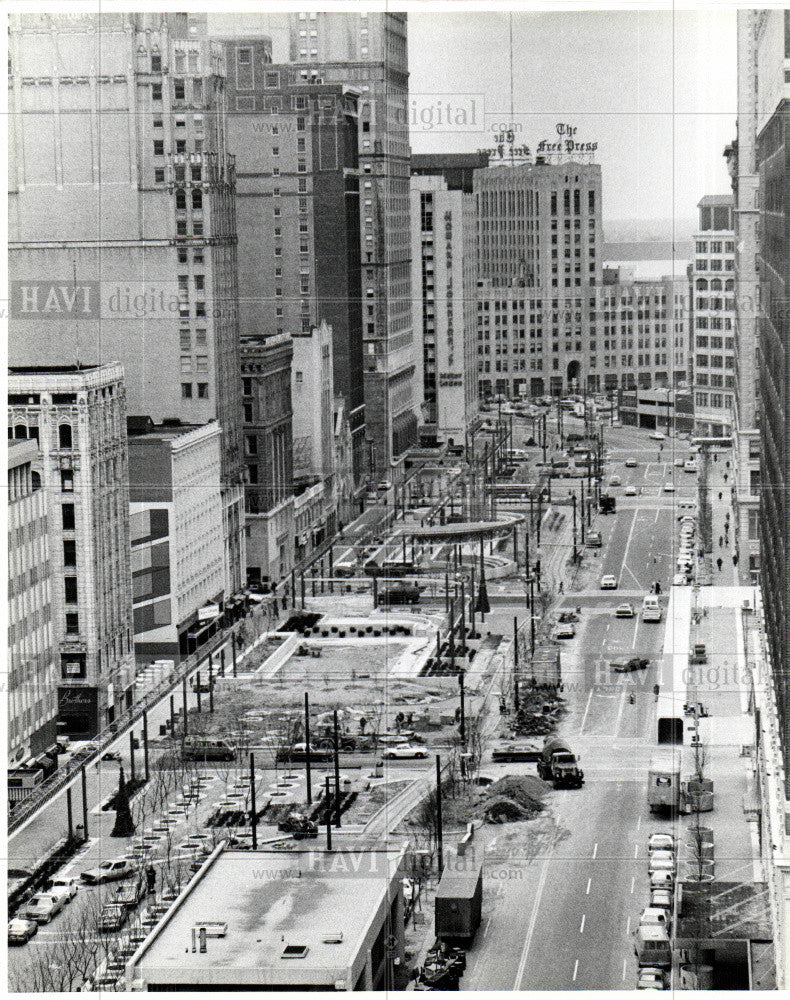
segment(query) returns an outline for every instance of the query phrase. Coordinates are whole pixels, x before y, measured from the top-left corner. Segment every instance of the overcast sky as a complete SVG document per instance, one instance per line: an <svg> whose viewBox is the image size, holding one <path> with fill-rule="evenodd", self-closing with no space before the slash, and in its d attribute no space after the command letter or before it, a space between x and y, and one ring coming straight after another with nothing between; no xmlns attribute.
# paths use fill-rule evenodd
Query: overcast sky
<svg viewBox="0 0 790 1000"><path fill-rule="evenodd" d="M576 126L578 142L597 141L596 161L602 165L604 219L695 218L697 201L704 195L731 191L722 150L736 135L736 27L734 10L700 12L566 12L513 14L513 105L519 140L534 149L541 139L556 140L556 122ZM423 13L409 9L409 53L412 151L417 152L468 151L488 146L494 125L510 119L509 14L505 12ZM446 124L448 100L453 110L470 121L467 127ZM432 118L442 126L423 124Z"/></svg>

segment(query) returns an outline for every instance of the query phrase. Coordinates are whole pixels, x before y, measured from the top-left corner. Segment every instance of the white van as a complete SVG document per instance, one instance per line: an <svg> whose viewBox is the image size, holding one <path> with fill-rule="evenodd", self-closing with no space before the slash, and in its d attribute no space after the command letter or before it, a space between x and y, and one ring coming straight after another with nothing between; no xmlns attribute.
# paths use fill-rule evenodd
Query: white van
<svg viewBox="0 0 790 1000"><path fill-rule="evenodd" d="M657 924L641 924L635 933L635 951L639 966L646 966L667 967L671 965L672 956L670 942L666 928Z"/></svg>
<svg viewBox="0 0 790 1000"><path fill-rule="evenodd" d="M652 595L648 595L643 598L642 612L641 616L643 621L650 622L660 622L662 618L662 612L659 601L657 596Z"/></svg>

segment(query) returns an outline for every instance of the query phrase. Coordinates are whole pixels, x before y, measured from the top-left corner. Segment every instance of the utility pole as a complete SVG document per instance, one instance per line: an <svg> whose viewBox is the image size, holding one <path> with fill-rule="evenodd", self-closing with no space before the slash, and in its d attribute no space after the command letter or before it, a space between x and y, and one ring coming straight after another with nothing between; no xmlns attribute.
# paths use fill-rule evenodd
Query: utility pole
<svg viewBox="0 0 790 1000"><path fill-rule="evenodd" d="M325 780L324 799L325 811L327 846L327 851L332 851L332 836L330 798L330 778L327 774Z"/></svg>
<svg viewBox="0 0 790 1000"><path fill-rule="evenodd" d="M311 760L310 745L310 729L309 706L309 694L305 691L304 698L305 722L306 769L306 802L308 805L312 804Z"/></svg>
<svg viewBox="0 0 790 1000"><path fill-rule="evenodd" d="M582 547L585 543L585 503L584 480L583 476L580 481L581 497L580 496L581 514L580 526L581 530L580 534Z"/></svg>
<svg viewBox="0 0 790 1000"><path fill-rule="evenodd" d="M441 768L441 762L439 754L435 756L436 774L437 812L436 814L437 834L438 866L438 871L441 876L443 869L443 852L442 807Z"/></svg>
<svg viewBox="0 0 790 1000"><path fill-rule="evenodd" d="M461 772L463 778L465 775L465 769L466 737L465 709L465 691L464 682L465 672L463 668L459 672L460 718L460 724L459 731L461 742Z"/></svg>
<svg viewBox="0 0 790 1000"><path fill-rule="evenodd" d="M575 493L572 493L573 519L573 560L575 565L577 559L577 498Z"/></svg>
<svg viewBox="0 0 790 1000"><path fill-rule="evenodd" d="M253 850L257 850L257 812L256 801L255 776L254 753L250 752L249 760L250 768L250 818L252 837L252 844Z"/></svg>
<svg viewBox="0 0 790 1000"><path fill-rule="evenodd" d="M531 653L534 654L535 644L535 626L534 603L534 580L531 576L529 583L530 589L530 643Z"/></svg>
<svg viewBox="0 0 790 1000"><path fill-rule="evenodd" d="M337 708L333 712L334 744L334 764L335 786L335 824L336 828L340 828L341 824L341 807L340 784L339 755L339 744L338 723Z"/></svg>

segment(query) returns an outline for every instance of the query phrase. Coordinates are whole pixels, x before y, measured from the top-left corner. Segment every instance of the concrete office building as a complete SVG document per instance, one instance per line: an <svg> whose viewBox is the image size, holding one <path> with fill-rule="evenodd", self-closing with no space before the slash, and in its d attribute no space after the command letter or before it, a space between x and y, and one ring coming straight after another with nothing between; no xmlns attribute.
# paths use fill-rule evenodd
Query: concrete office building
<svg viewBox="0 0 790 1000"><path fill-rule="evenodd" d="M744 11L738 18L738 102L737 139L724 150L732 180L734 202L735 288L734 334L735 340L735 404L733 410L733 459L735 486L733 493L734 516L733 523L735 548L740 552L739 567L742 581L757 583L759 575L760 434L758 425L757 308L759 293L757 262L759 213L756 155L757 79L754 64L755 31L758 15L756 11Z"/></svg>
<svg viewBox="0 0 790 1000"><path fill-rule="evenodd" d="M477 242L478 375L480 398L496 394L534 396L603 388L605 381L599 362L602 325L596 306L596 290L602 281L601 167L590 162L545 162L539 157L535 162L490 166L473 172L478 229Z"/></svg>
<svg viewBox="0 0 790 1000"><path fill-rule="evenodd" d="M295 63L301 80L310 85L347 84L360 92L358 144L360 177L360 229L364 356L365 418L370 447L370 466L376 476L388 476L402 468L406 450L417 442L421 388L411 318L411 275L410 250L407 15L403 12L364 12L356 13L284 13L255 15L211 14L208 21L212 34L227 37L270 36L274 63Z"/></svg>
<svg viewBox="0 0 790 1000"><path fill-rule="evenodd" d="M631 271L622 267L604 266L603 283L598 295L599 338L590 337L588 389L606 392L619 389L675 388L685 381L688 373L686 297L687 284L685 280L666 277L654 281L634 279Z"/></svg>
<svg viewBox="0 0 790 1000"><path fill-rule="evenodd" d="M403 850L346 851L341 845L333 852L311 850L240 852L218 848L130 959L126 971L127 988L142 991L175 990L292 991L380 991L406 988L398 969L404 966Z"/></svg>
<svg viewBox="0 0 790 1000"><path fill-rule="evenodd" d="M323 321L330 325L333 337L333 367L335 391L344 397L352 429L354 480L359 485L368 471L365 435L359 217L358 135L357 91L341 83L321 84L304 80L295 65L272 65L270 40L252 37L224 42L229 72L228 103L228 145L236 156L241 309L241 334L290 333L294 338L308 334Z"/></svg>
<svg viewBox="0 0 790 1000"><path fill-rule="evenodd" d="M221 462L221 431L217 422L200 425L154 425L149 418L133 418L128 421L130 520L135 651L139 660L172 659L176 661L194 651L218 626L221 608L231 614L234 599L225 572L220 466Z"/></svg>
<svg viewBox="0 0 790 1000"><path fill-rule="evenodd" d="M96 14L16 14L11 17L9 44L9 269L11 281L10 362L17 365L35 365L45 356L53 365L123 363L130 411L196 424L218 419L223 432L222 467L226 560L234 589L241 587L244 561L241 471L235 192L234 166L225 139L224 50L205 36L205 16L170 13L104 13Z"/></svg>
<svg viewBox="0 0 790 1000"><path fill-rule="evenodd" d="M478 413L477 358L477 315L476 306L477 280L475 199L472 190L472 171L488 162L484 154L453 154L446 156L416 156L412 158L413 175L411 180L413 321L416 341L422 344L423 410L421 444L428 446L463 443L466 432Z"/></svg>
<svg viewBox="0 0 790 1000"><path fill-rule="evenodd" d="M693 363L697 435L705 437L731 437L735 404L735 250L733 226L733 199L730 194L703 197L699 203L699 230L695 235L695 256L692 273L694 358Z"/></svg>
<svg viewBox="0 0 790 1000"><path fill-rule="evenodd" d="M247 465L246 506L247 541L247 577L249 582L278 582L292 570L294 557L293 540L293 419L291 388L293 350L292 339L288 334L269 336L243 336L241 342L241 355L244 452Z"/></svg>
<svg viewBox="0 0 790 1000"><path fill-rule="evenodd" d="M11 368L8 380L9 431L15 440L26 437L37 440L49 530L52 619L58 659L58 719L72 737L92 737L131 704L135 672L133 644L125 387L120 363L99 366L77 367Z"/></svg>
<svg viewBox="0 0 790 1000"><path fill-rule="evenodd" d="M761 288L758 310L758 351L759 421L761 440L760 494L760 577L769 649L780 721L786 791L790 794L790 403L787 396L790 383L790 322L785 305L790 287L790 259L786 251L790 234L790 85L785 72L790 54L790 19L786 10L756 12L751 39L751 70L756 76L756 169L758 178L759 230L757 265Z"/></svg>
<svg viewBox="0 0 790 1000"><path fill-rule="evenodd" d="M8 539L8 766L23 763L44 753L55 745L57 733L58 681L50 588L50 557L47 509L36 440L9 440L7 525Z"/></svg>

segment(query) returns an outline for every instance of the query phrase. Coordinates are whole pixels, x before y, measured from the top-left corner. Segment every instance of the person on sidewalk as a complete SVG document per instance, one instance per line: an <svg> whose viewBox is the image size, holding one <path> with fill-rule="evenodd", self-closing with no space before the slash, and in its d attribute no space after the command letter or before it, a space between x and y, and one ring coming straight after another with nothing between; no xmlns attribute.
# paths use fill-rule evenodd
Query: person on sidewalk
<svg viewBox="0 0 790 1000"><path fill-rule="evenodd" d="M564 594L564 585L563 581L560 581L558 591L559 594Z"/></svg>
<svg viewBox="0 0 790 1000"><path fill-rule="evenodd" d="M723 545L723 536L720 535L719 538L719 547L721 548Z"/></svg>
<svg viewBox="0 0 790 1000"><path fill-rule="evenodd" d="M720 572L722 568L723 562L722 558L718 557L716 561L718 570Z"/></svg>
<svg viewBox="0 0 790 1000"><path fill-rule="evenodd" d="M733 567L737 567L739 558L737 552L733 553L732 557Z"/></svg>
<svg viewBox="0 0 790 1000"><path fill-rule="evenodd" d="M718 496L719 501L721 501L723 496L723 492L719 491Z"/></svg>

